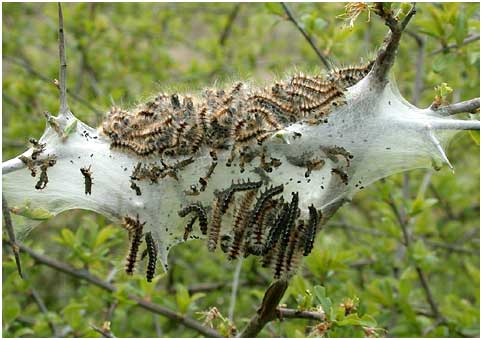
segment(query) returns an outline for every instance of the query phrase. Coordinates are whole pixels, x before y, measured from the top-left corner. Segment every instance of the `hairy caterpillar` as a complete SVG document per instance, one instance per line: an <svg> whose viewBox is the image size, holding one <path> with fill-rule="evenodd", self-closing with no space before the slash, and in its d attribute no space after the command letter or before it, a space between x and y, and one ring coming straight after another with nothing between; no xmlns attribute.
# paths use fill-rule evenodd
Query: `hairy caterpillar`
<svg viewBox="0 0 482 340"><path fill-rule="evenodd" d="M125 270L126 274L131 275L133 274L137 261L137 257L140 246L142 242L143 228L145 224L140 222L138 216L135 220L129 216L125 216L123 220L123 227L127 230L129 234L130 244L128 253L126 257L125 264Z"/></svg>
<svg viewBox="0 0 482 340"><path fill-rule="evenodd" d="M146 281L151 282L155 274L157 259L157 248L153 239L152 236L151 232L147 232L145 235L145 239L147 248L148 259L148 263L146 271Z"/></svg>

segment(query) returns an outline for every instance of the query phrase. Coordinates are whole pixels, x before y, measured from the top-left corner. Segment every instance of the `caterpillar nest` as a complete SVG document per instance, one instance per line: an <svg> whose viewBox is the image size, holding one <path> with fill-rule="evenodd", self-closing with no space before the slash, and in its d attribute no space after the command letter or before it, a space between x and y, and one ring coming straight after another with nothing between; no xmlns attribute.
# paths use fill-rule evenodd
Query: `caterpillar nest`
<svg viewBox="0 0 482 340"><path fill-rule="evenodd" d="M381 92L371 89L366 76L372 67L371 62L364 65L335 70L325 76L296 75L289 79L258 89L239 82L227 89L207 89L198 96L175 94L159 94L150 101L131 110L113 107L98 130L81 123L71 113L54 118L55 124L49 124L42 138L20 157L3 164L17 169L3 175L3 189L12 211L17 232L24 235L37 224L66 210L78 208L96 211L116 222L135 221L135 231L128 229L131 245L126 262L126 271L131 274L135 269L138 249L145 238L148 245L147 279L153 279L156 258L167 271L169 250L177 243L203 238L211 251L224 251L229 259L245 256L260 256L263 266L272 268L274 277L285 277L294 274L302 256L309 256L321 224L329 218L338 203L350 200L355 193L376 180L401 171L449 163L442 149L455 133L447 129L436 129L437 125L453 118L438 116L435 111L418 109L403 100L392 80ZM41 173L48 180L35 187ZM46 159L56 159L48 167L44 165Z"/></svg>

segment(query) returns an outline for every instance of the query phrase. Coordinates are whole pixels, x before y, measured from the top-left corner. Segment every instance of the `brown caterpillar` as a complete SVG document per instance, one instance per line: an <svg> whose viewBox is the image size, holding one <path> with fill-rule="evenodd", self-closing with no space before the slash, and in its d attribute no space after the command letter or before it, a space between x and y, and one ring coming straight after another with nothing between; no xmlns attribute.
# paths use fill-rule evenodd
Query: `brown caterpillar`
<svg viewBox="0 0 482 340"><path fill-rule="evenodd" d="M41 173L40 172L40 177L38 181L35 186L36 190L41 190L45 188L48 182L48 180L47 169L55 165L56 161L54 158L47 158L47 159L43 161L40 167Z"/></svg>
<svg viewBox="0 0 482 340"><path fill-rule="evenodd" d="M204 177L200 177L199 182L201 185L200 192L205 191L207 184L207 180L210 178L214 171L218 163L217 162L217 158L214 152L214 158L212 153L211 155L213 158L213 160L208 170L206 175Z"/></svg>
<svg viewBox="0 0 482 340"><path fill-rule="evenodd" d="M348 185L348 177L347 173L342 170L343 169L336 168L332 168L331 171L331 173L338 175L341 181L346 185Z"/></svg>
<svg viewBox="0 0 482 340"><path fill-rule="evenodd" d="M203 235L206 235L207 233L208 224L206 211L204 207L199 202L195 202L185 207L178 211L178 215L181 217L185 217L186 216L190 213L195 213L199 219L199 221L200 229Z"/></svg>
<svg viewBox="0 0 482 340"><path fill-rule="evenodd" d="M319 170L324 166L325 162L324 160L315 159L313 160L309 160L306 165L307 169L304 175L306 179L307 178L308 178L313 170Z"/></svg>
<svg viewBox="0 0 482 340"><path fill-rule="evenodd" d="M252 254L257 255L261 255L263 250L262 246L263 236L263 222L264 216L271 203L271 207L273 207L271 201L270 203L271 198L283 192L284 186L280 185L275 187L271 187L263 192L260 196L256 202L255 206L250 213L248 220L248 224L252 229L253 240L251 240L251 233L247 232L247 237L249 244L249 250Z"/></svg>
<svg viewBox="0 0 482 340"><path fill-rule="evenodd" d="M221 227L222 216L221 211L222 193L215 191L214 194L214 200L212 204L212 208L211 223L209 226L208 235L208 250L213 251L216 249L218 241L220 231Z"/></svg>
<svg viewBox="0 0 482 340"><path fill-rule="evenodd" d="M284 267L285 275L289 276L293 272L296 270L298 262L303 246L303 242L302 236L305 230L304 227L304 220L299 220L297 225L295 229L291 232L286 253L286 257Z"/></svg>
<svg viewBox="0 0 482 340"><path fill-rule="evenodd" d="M143 229L145 222L141 224L139 220L138 215L136 220L126 215L123 220L123 225L125 229L129 231L129 238L131 242L128 253L126 257L125 270L126 274L131 275L133 274L137 260L137 256L140 246L142 242L142 237Z"/></svg>
<svg viewBox="0 0 482 340"><path fill-rule="evenodd" d="M375 61L371 61L366 64L361 66L352 66L332 71L328 76L328 80L335 82L340 86L346 89L347 88L354 85L366 76L370 71Z"/></svg>
<svg viewBox="0 0 482 340"><path fill-rule="evenodd" d="M36 139L32 138L30 138L29 141L33 146L33 151L31 157L32 160L36 160L38 156L39 155L45 150L46 144L44 143L39 143Z"/></svg>
<svg viewBox="0 0 482 340"><path fill-rule="evenodd" d="M243 243L245 233L247 226L247 221L249 209L250 206L256 196L257 189L247 191L242 199L233 221L233 225L234 235L232 243L228 255L228 259L232 260L238 257Z"/></svg>
<svg viewBox="0 0 482 340"><path fill-rule="evenodd" d="M151 282L155 274L157 259L157 247L152 237L151 232L147 232L145 235L145 239L147 248L148 258L148 263L146 271L146 278L148 282Z"/></svg>
<svg viewBox="0 0 482 340"><path fill-rule="evenodd" d="M27 167L31 172L31 176L34 177L36 176L37 172L36 168L35 167L35 162L31 159L25 156L22 155L18 157Z"/></svg>
<svg viewBox="0 0 482 340"><path fill-rule="evenodd" d="M84 177L85 192L86 196L88 193L89 195L91 194L92 184L93 184L92 179L92 172L90 171L91 167L91 164L88 168L84 167L80 169L80 171Z"/></svg>
<svg viewBox="0 0 482 340"><path fill-rule="evenodd" d="M190 233L192 232L194 223L195 223L198 218L198 214L194 215L185 227L183 236L183 240L186 241L188 238Z"/></svg>

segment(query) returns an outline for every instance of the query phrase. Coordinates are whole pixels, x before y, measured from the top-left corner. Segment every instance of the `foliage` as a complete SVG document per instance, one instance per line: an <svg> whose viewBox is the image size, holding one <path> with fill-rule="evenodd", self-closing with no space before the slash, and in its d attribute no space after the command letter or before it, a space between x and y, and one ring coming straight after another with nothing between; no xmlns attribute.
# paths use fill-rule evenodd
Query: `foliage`
<svg viewBox="0 0 482 340"><path fill-rule="evenodd" d="M287 293L282 301L287 307L325 312L326 320L322 322L294 319L271 322L260 335L267 336L318 336L339 337L382 336L405 337L424 336L444 337L479 335L479 171L478 146L468 134L462 132L447 152L455 168L455 175L446 168L433 174L424 170L393 176L366 189L332 219L319 235L313 253L305 259L299 274L292 279ZM246 3L241 5L223 45L220 41L235 4L68 3L64 5L68 66L68 89L91 105L69 98L71 109L81 119L93 125L98 124L112 103L129 106L157 91L193 90L242 77L261 82L295 71L321 72L322 64L292 23L284 19L283 9L277 4ZM208 253L203 243L196 241L176 247L170 257L170 271L147 283L141 273L128 278L123 272L123 258L127 245L121 229L100 216L86 212L72 211L50 220L34 230L24 242L36 250L103 278L110 278L119 290L113 294L80 280L38 265L26 253L20 258L29 278L22 281L18 276L8 246L3 249L3 336L51 337L53 323L57 335L91 337L100 336L89 325L102 325L112 305L111 332L120 337L186 337L199 335L176 322L139 308L127 296L132 294L204 321L206 313L216 306L222 316L212 325L228 336L232 326L227 318L231 292L230 284L236 263L227 262L221 253ZM58 78L57 41L57 9L55 4L3 4L3 161L24 150L29 137L39 137L44 127L43 111L57 112L58 92L51 80ZM417 4L418 12L408 28L425 41L425 56L419 106L429 106L437 95L434 86L445 83L454 90L439 94L450 103L479 96L479 43L463 44L464 39L479 31L479 5L466 3ZM343 18L344 4L305 3L290 6L303 27L336 66L354 63L370 56L382 41L387 27L372 13L369 19L363 12L353 24ZM239 330L254 313L270 280L270 276L255 259L247 258L243 263L233 323ZM416 74L417 42L408 34L403 37L394 73L405 97L412 98ZM417 273L417 267L424 272L437 305L446 322L436 324ZM406 209L413 241L407 248L403 244L403 234L391 205ZM227 284L217 290L191 293L188 289L201 283L221 283ZM47 312L41 312L32 295L32 288L38 292L47 306ZM443 53L429 53L453 44L457 46Z"/></svg>

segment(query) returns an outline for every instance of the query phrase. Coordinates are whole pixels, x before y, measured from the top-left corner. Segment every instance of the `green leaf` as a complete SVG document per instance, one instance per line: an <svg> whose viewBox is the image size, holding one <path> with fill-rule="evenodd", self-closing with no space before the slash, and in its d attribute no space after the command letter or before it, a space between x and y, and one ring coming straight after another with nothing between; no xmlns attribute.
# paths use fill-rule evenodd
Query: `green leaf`
<svg viewBox="0 0 482 340"><path fill-rule="evenodd" d="M21 310L20 305L14 296L5 296L2 302L2 312L3 310L2 318L4 323L7 324L11 323L14 320L19 316Z"/></svg>
<svg viewBox="0 0 482 340"><path fill-rule="evenodd" d="M321 286L315 286L314 289L314 293L317 300L320 305L322 306L323 310L327 316L329 319L329 317L331 313L332 303L331 299L326 296L326 291L325 287Z"/></svg>
<svg viewBox="0 0 482 340"><path fill-rule="evenodd" d="M114 228L109 227L105 227L98 233L94 243L94 248L96 248L103 244L104 243L111 237L114 235L115 235L116 231Z"/></svg>
<svg viewBox="0 0 482 340"><path fill-rule="evenodd" d="M454 35L458 46L461 46L464 40L468 34L468 24L467 20L465 16L464 6L460 6L456 17L455 28Z"/></svg>
<svg viewBox="0 0 482 340"><path fill-rule="evenodd" d="M187 289L184 285L180 284L176 285L176 301L178 309L181 314L185 314L186 313L191 302L191 297L190 299L189 293Z"/></svg>
<svg viewBox="0 0 482 340"><path fill-rule="evenodd" d="M10 211L14 214L26 217L33 220L37 220L41 221L50 219L51 218L55 216L48 211L48 210L41 208L34 208L32 209L27 203L27 205L19 207L14 207L10 208Z"/></svg>
<svg viewBox="0 0 482 340"><path fill-rule="evenodd" d="M268 2L264 4L267 11L271 14L279 16L283 16L284 15L284 11L280 4L276 2Z"/></svg>
<svg viewBox="0 0 482 340"><path fill-rule="evenodd" d="M72 328L76 329L80 327L84 321L83 319L83 315L85 311L85 305L81 303L73 302L72 302L63 309L63 316L65 321L72 326Z"/></svg>
<svg viewBox="0 0 482 340"><path fill-rule="evenodd" d="M64 132L65 135L68 136L73 132L76 131L77 124L78 120L74 118L74 119L70 124L65 127Z"/></svg>
<svg viewBox="0 0 482 340"><path fill-rule="evenodd" d="M61 230L61 235L65 244L72 247L74 246L76 242L76 238L72 231L69 229L65 228Z"/></svg>

